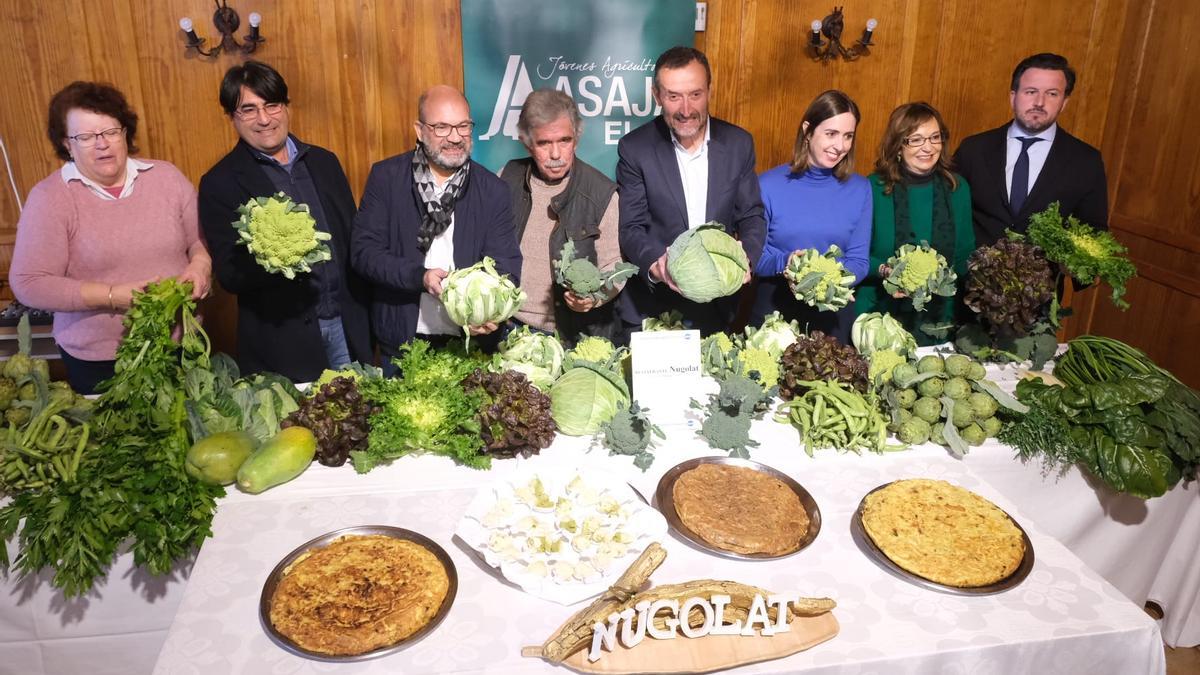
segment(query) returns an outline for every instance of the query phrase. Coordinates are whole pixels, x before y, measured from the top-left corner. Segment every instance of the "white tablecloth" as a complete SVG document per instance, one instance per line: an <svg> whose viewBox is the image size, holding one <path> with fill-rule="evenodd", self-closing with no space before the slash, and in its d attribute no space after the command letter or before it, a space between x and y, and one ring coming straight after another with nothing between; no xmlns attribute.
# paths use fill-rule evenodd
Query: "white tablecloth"
<svg viewBox="0 0 1200 675"><path fill-rule="evenodd" d="M1200 566L1195 564L1200 547L1200 498L1196 484L1180 486L1163 497L1147 501L1118 496L1073 469L1063 477L1043 476L1040 467L1014 461L1011 450L993 442L972 451L962 464L1008 500L1016 517L1060 541L1140 607L1149 598L1161 603L1166 613L1161 630L1166 643L1176 646L1200 645ZM14 578L0 580L0 672L67 673L86 671L95 675L150 673L187 584L187 562L165 580L132 571L131 555L122 555L104 585L84 599L66 601L42 579L18 584ZM295 482L254 497L234 492L222 504L216 527L220 539L226 511L241 502L261 504L310 496L373 494L384 484L400 490L449 491L472 489L490 475L453 466L447 459L412 457L362 477L347 468L332 470L316 466ZM590 457L609 469L626 466L645 495L650 495L659 474L697 450L664 451L647 476L630 467L626 458ZM795 449L799 462L794 475L817 494L804 472L842 464L837 454L826 450L810 461ZM755 424L755 437L790 448L796 443L791 428L766 421ZM904 455L946 457L944 449L924 448ZM774 463L774 454L768 446L754 451L754 458ZM579 441L562 438L545 456ZM515 462L502 460L491 473L510 471ZM1012 371L989 368L989 376L1003 380ZM9 544L9 555L16 555L16 546Z"/></svg>
<svg viewBox="0 0 1200 675"><path fill-rule="evenodd" d="M887 572L859 550L850 535L850 518L863 494L881 484L901 477L941 477L977 491L1015 513L1016 507L959 462L932 448L884 456L840 456L828 450L815 460L803 455L787 427L763 428L764 447L753 450L753 457L789 473L809 489L822 510L823 528L813 545L793 557L768 562L728 560L699 551L673 537L664 542L669 557L650 580L658 585L708 577L748 582L775 591L836 598L841 632L835 639L789 658L748 667L744 672L891 673L968 672L1161 673L1165 668L1159 630L1150 618L1033 523L1024 522L1036 552L1036 565L1026 581L1010 592L984 597L964 597L922 589ZM388 658L337 667L338 672L472 672L505 673L554 672L550 664L520 656L520 647L540 643L576 609L539 600L502 581L452 535L461 514L479 486L495 480L497 474L451 470L446 460L418 457L364 476L316 467L294 483L256 497L232 496L218 511L214 538L202 549L154 672L159 673L270 672L311 673L330 671L330 665L295 657L274 645L259 626L258 603L263 581L280 558L311 537L348 525L389 524L416 530L438 542L453 558L459 575L458 597L442 626L409 648ZM648 473L640 474L626 458L608 458L599 450L586 455L579 439L565 439L535 459L498 462L498 472L511 471L521 462L571 465L624 473L644 495L651 496L659 476L680 460L708 453L700 443L673 440Z"/></svg>

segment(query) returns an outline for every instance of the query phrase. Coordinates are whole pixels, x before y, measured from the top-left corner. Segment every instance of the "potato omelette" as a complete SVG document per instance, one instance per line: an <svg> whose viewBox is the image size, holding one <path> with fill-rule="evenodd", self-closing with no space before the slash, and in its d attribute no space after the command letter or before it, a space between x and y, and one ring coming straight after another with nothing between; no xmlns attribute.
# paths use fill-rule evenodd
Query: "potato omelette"
<svg viewBox="0 0 1200 675"><path fill-rule="evenodd" d="M411 636L430 622L437 613L448 593L450 581L443 563L427 548L415 542L382 535L347 535L322 548L308 552L288 567L271 598L270 619L275 628L299 647L314 653L339 656L358 655L397 643Z"/></svg>
<svg viewBox="0 0 1200 675"><path fill-rule="evenodd" d="M672 495L675 509L683 525L716 548L741 554L783 555L798 550L809 529L809 517L797 494L782 481L763 472L748 468L729 465L705 463L683 473L675 482Z"/></svg>
<svg viewBox="0 0 1200 675"><path fill-rule="evenodd" d="M881 551L901 568L937 583L958 587L986 586L1001 581L1014 573L1025 556L1025 544L1021 531L1006 513L979 495L945 481L921 479L899 480L868 495L863 502L862 523L867 533Z"/></svg>

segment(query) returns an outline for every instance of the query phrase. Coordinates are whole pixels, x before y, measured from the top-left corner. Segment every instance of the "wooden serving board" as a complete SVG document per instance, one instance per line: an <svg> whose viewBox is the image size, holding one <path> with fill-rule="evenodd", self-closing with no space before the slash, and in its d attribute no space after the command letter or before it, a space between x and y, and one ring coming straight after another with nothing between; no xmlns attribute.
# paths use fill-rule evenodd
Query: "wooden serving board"
<svg viewBox="0 0 1200 675"><path fill-rule="evenodd" d="M778 659L810 648L834 637L840 630L839 623L830 611L815 617L795 617L790 623L791 631L770 636L708 635L698 638L677 637L669 640L660 640L647 637L635 648L627 648L620 644L611 652L605 651L600 659L594 662L588 662L586 648L570 656L562 664L580 673L595 673L609 675L655 673L706 673L758 662Z"/></svg>

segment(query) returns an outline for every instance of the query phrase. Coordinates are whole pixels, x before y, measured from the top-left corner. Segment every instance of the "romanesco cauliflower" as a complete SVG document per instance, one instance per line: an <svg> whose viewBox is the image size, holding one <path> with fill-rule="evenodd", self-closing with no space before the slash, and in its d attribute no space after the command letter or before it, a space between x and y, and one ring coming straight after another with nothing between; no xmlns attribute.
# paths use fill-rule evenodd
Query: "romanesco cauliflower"
<svg viewBox="0 0 1200 675"><path fill-rule="evenodd" d="M799 300L822 311L835 311L849 304L855 298L851 285L855 280L854 275L850 274L838 259L843 255L841 249L835 245L831 245L823 255L812 249L795 252L789 259L784 274L788 281L794 295Z"/></svg>
<svg viewBox="0 0 1200 675"><path fill-rule="evenodd" d="M892 294L901 293L911 299L914 309L921 312L934 295L949 297L954 295L957 277L954 271L949 265L945 257L929 246L927 242L923 241L918 245L908 244L902 245L886 263L891 269L890 275L882 281L886 291Z"/></svg>
<svg viewBox="0 0 1200 675"><path fill-rule="evenodd" d="M331 251L325 241L331 239L330 233L318 231L307 205L294 203L283 191L269 197L258 197L237 208L240 218L232 223L239 233L240 240L255 257L256 262L269 272L279 273L291 280L300 272L311 272L311 265L332 259Z"/></svg>

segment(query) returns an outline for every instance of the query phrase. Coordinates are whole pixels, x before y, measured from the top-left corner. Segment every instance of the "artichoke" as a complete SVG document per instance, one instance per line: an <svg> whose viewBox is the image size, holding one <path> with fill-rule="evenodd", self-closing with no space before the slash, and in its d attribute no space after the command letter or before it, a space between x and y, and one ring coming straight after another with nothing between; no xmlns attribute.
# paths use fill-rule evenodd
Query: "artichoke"
<svg viewBox="0 0 1200 675"><path fill-rule="evenodd" d="M556 427L551 410L551 399L518 371L495 373L477 369L462 382L466 391L480 390L486 397L476 416L480 426L480 435L485 445L486 452L499 457L530 456L551 445L555 436Z"/></svg>
<svg viewBox="0 0 1200 675"><path fill-rule="evenodd" d="M0 376L0 410L6 410L17 397L19 389L13 379L5 376Z"/></svg>
<svg viewBox="0 0 1200 675"><path fill-rule="evenodd" d="M867 393L869 365L866 359L851 346L843 344L834 337L825 335L820 331L813 331L808 335L802 336L785 351L780 362L780 394L786 401L803 394L808 389L799 383L806 381L833 380L848 384L861 393Z"/></svg>
<svg viewBox="0 0 1200 675"><path fill-rule="evenodd" d="M889 276L883 280L883 287L890 294L902 293L911 299L913 307L916 311L923 311L933 295L948 297L955 295L957 275L944 257L923 240L919 245L907 244L900 247L886 263L892 270Z"/></svg>
<svg viewBox="0 0 1200 675"><path fill-rule="evenodd" d="M972 253L968 263L969 275L964 296L964 303L980 317L995 334L1013 336L1026 335L1043 316L1046 306L1055 296L1054 278L1049 263L1038 246L1022 241L1003 239L990 246L980 247Z"/></svg>
<svg viewBox="0 0 1200 675"><path fill-rule="evenodd" d="M841 249L835 245L831 245L823 255L812 249L808 249L795 253L789 257L784 274L795 297L799 300L822 311L835 311L849 304L854 298L854 292L851 286L855 280L855 275L849 273L841 262L836 259L843 256Z"/></svg>

